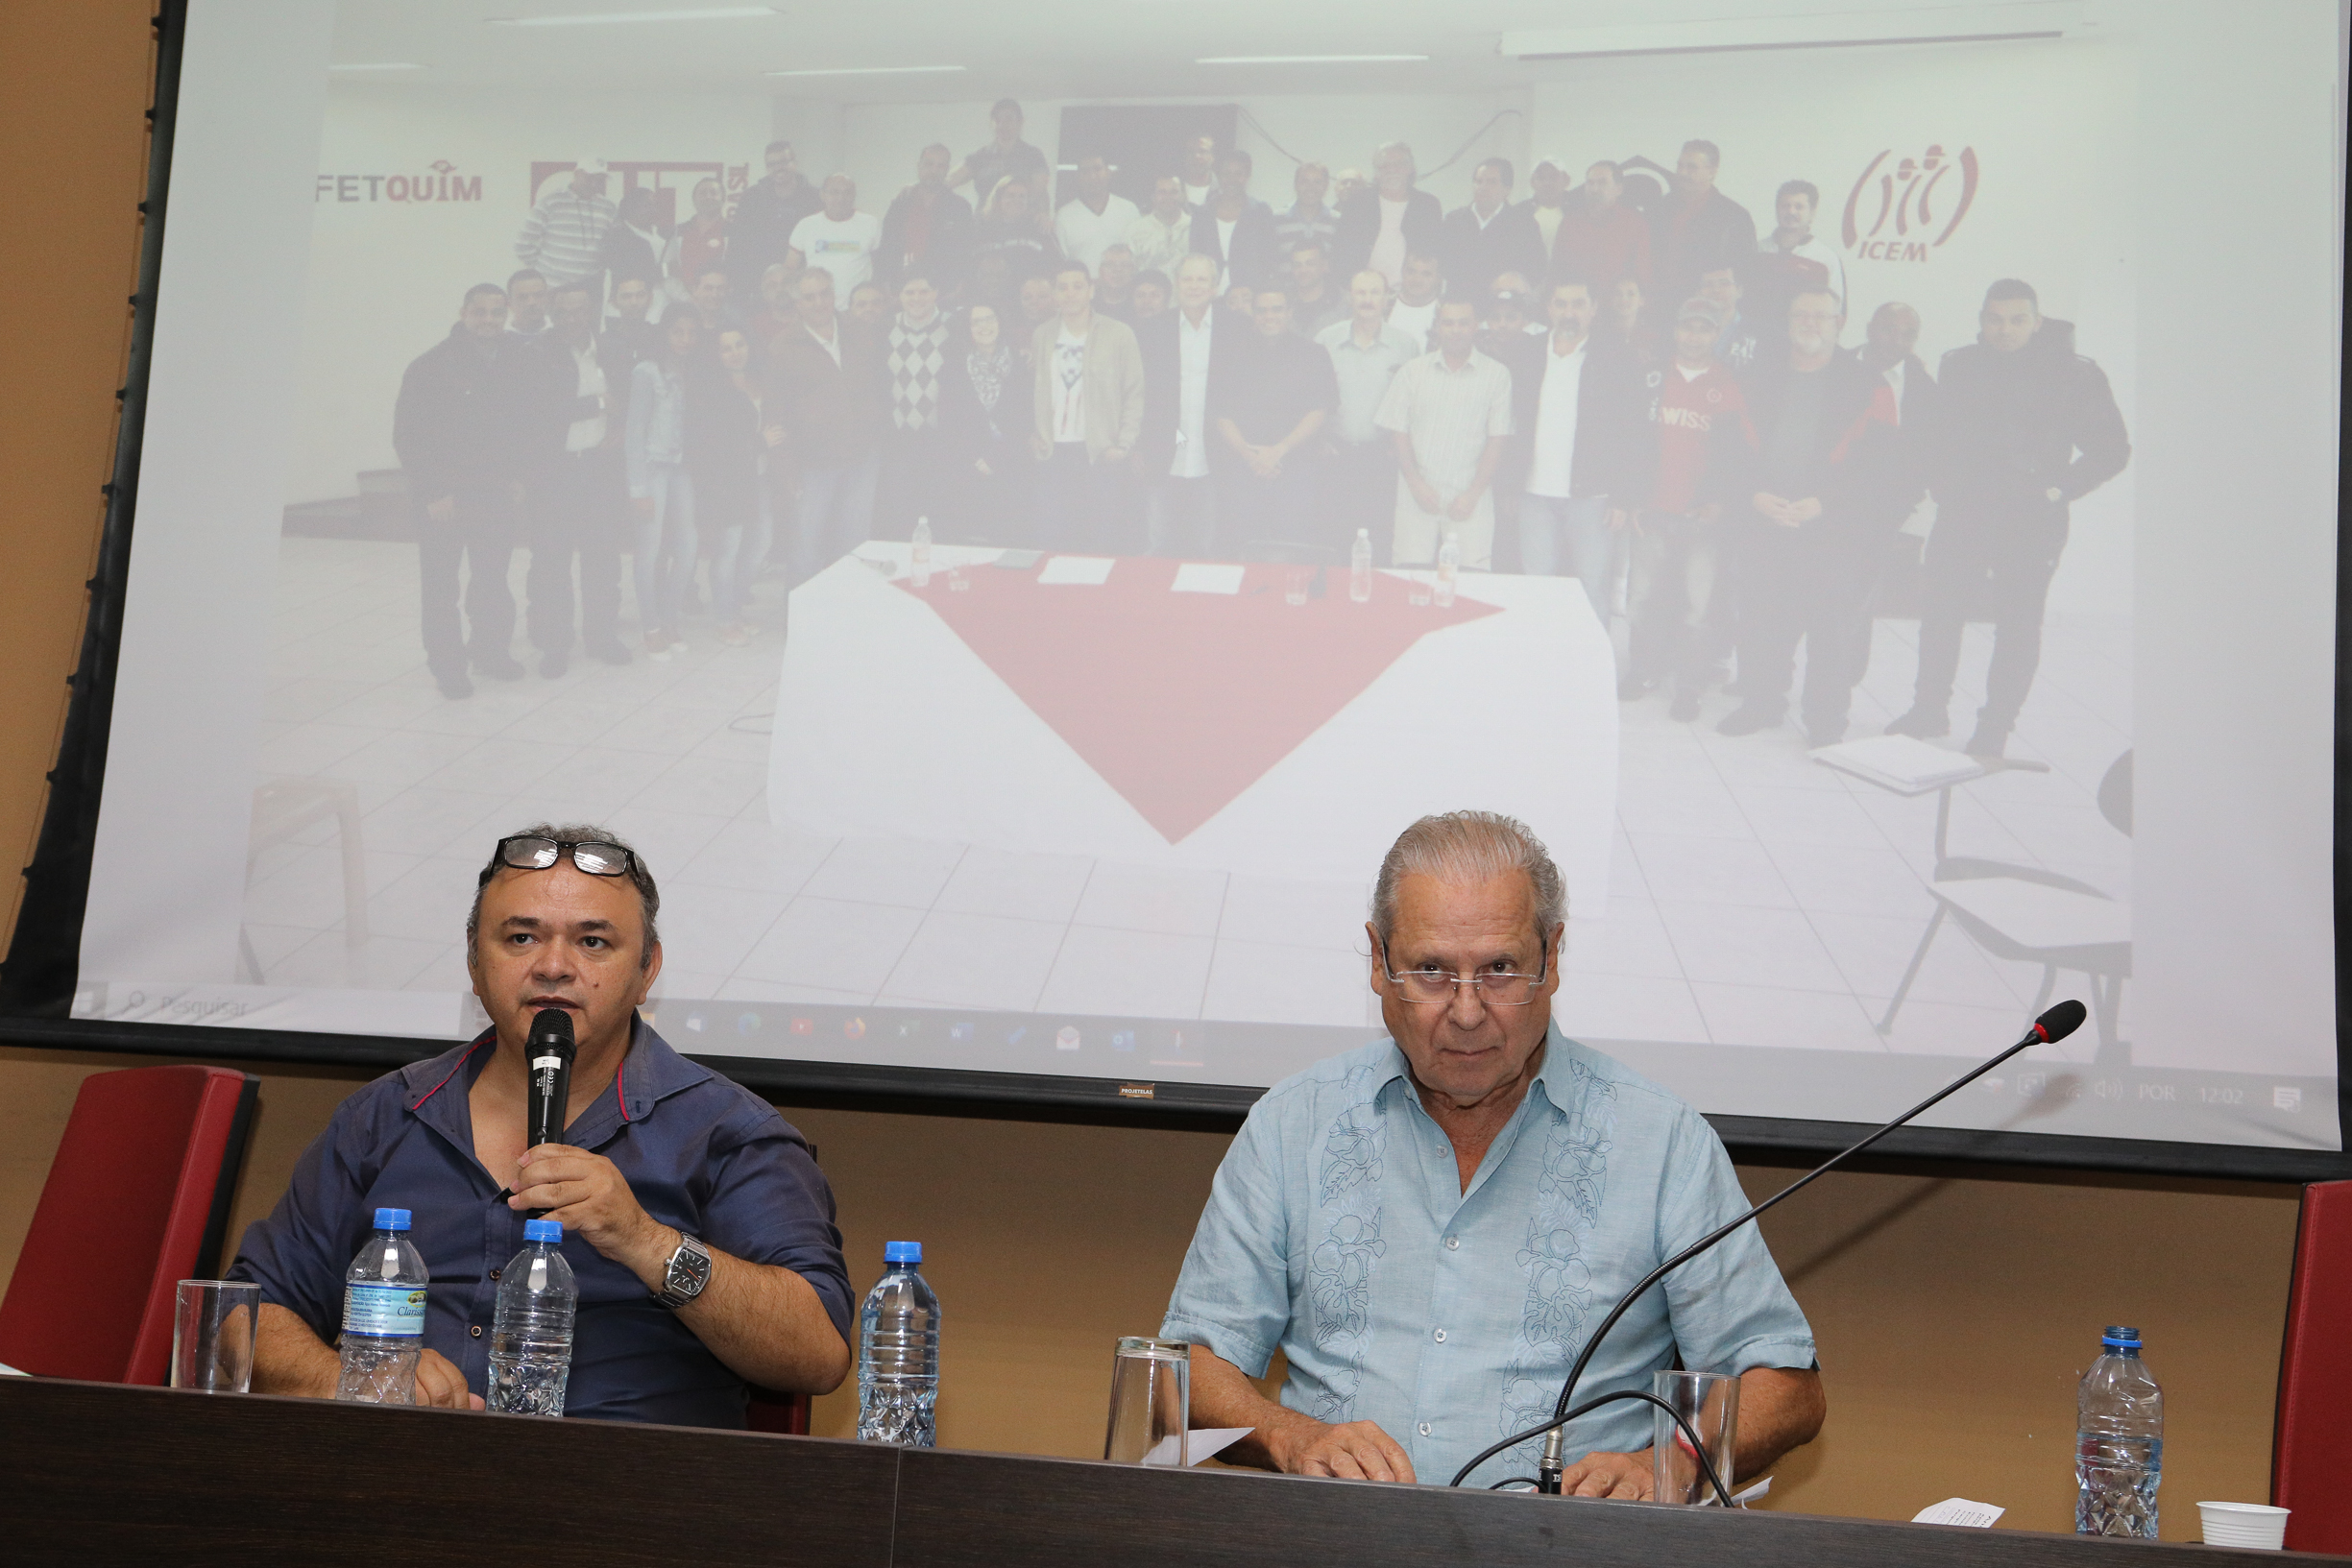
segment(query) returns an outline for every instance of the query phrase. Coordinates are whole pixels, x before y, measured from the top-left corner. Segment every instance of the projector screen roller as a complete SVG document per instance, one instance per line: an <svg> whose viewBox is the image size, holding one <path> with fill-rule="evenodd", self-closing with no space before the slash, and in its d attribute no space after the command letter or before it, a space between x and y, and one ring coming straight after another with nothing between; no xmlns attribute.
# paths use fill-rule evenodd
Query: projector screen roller
<svg viewBox="0 0 2352 1568"><path fill-rule="evenodd" d="M1720 1117L1876 1122L2073 997L2092 1021L1935 1110L1943 1127L2291 1150L2340 1149L2332 863L2342 205L2342 13L2328 2L1871 6L1825 18L1725 0L1713 20L1588 26L1540 3L913 6L788 16L754 6L493 17L482 5L194 3L187 20L129 581L73 1017L436 1042L477 1028L462 925L496 839L535 823L601 825L637 847L661 883L664 968L649 1011L673 1045L715 1057L1008 1074L1257 1089L1380 1031L1366 905L1383 851L1425 811L1507 811L1548 844L1570 897L1559 1025Z"/></svg>

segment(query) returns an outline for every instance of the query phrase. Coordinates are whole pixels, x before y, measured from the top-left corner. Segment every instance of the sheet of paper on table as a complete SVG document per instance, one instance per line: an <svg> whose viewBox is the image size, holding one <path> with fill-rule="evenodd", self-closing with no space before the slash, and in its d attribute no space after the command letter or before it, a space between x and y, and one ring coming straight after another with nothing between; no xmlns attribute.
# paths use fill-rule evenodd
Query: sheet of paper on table
<svg viewBox="0 0 2352 1568"><path fill-rule="evenodd" d="M1251 1428L1232 1429L1200 1429L1191 1431L1186 1437L1186 1463L1198 1464L1211 1458L1249 1433ZM1153 1446L1140 1462L1146 1466L1174 1467L1176 1456L1177 1437L1172 1434Z"/></svg>
<svg viewBox="0 0 2352 1568"><path fill-rule="evenodd" d="M2000 1507L1955 1497L1944 1501L1924 1509L1914 1516L1912 1522L1976 1528L1990 1528L2006 1510Z"/></svg>
<svg viewBox="0 0 2352 1568"><path fill-rule="evenodd" d="M1036 579L1041 586L1100 586L1106 582L1115 563L1113 558L1057 555L1048 560Z"/></svg>
<svg viewBox="0 0 2352 1568"><path fill-rule="evenodd" d="M1769 1494L1772 1484L1772 1477L1766 1476L1750 1486L1731 1495L1730 1502L1732 1506L1744 1508L1752 1502L1761 1499Z"/></svg>
<svg viewBox="0 0 2352 1568"><path fill-rule="evenodd" d="M1235 594L1239 592L1243 585L1246 569L1241 564L1185 563L1177 567L1170 591Z"/></svg>

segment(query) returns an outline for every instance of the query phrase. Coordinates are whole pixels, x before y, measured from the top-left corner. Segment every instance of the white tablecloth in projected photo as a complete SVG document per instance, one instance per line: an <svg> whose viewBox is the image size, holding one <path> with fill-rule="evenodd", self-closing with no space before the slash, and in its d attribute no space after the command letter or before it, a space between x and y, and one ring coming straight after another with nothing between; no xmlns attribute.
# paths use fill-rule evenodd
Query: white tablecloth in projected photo
<svg viewBox="0 0 2352 1568"><path fill-rule="evenodd" d="M904 545L869 544L794 591L771 751L770 817L828 836L893 836L1296 880L1366 881L1403 825L1428 811L1477 806L1526 819L1552 848L1578 908L1604 911L1614 808L1618 724L1612 648L1573 579L1469 576L1452 608L1411 603L1409 574L1376 573L1371 602L1352 603L1342 570L1299 605L1288 601L1305 581L1285 566L1197 567L1134 557L1096 567L1063 556L1015 569L990 565L997 551L941 549L926 588L907 580Z"/></svg>

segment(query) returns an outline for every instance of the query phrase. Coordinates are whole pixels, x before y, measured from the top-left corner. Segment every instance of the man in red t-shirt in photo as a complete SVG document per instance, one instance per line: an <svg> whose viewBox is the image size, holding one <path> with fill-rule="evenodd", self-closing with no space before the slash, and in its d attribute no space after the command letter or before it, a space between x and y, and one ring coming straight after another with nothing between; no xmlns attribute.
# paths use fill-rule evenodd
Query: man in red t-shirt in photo
<svg viewBox="0 0 2352 1568"><path fill-rule="evenodd" d="M1657 444L1657 485L1637 521L1629 588L1630 657L1619 697L1636 701L1671 676L1675 687L1670 717L1682 723L1696 719L1711 661L1705 631L1722 563L1722 513L1757 443L1741 387L1714 351L1726 323L1722 310L1702 297L1684 304L1673 326L1671 363L1649 373L1649 414Z"/></svg>

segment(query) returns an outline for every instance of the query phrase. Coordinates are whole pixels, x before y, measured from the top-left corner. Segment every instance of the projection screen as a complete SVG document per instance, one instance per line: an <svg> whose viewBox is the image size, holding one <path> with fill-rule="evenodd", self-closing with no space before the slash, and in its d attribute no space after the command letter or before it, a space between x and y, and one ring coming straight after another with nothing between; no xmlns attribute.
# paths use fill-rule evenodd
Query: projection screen
<svg viewBox="0 0 2352 1568"><path fill-rule="evenodd" d="M1033 3L1002 9L642 6L517 14L482 4L195 0L185 21L127 587L79 937L35 902L16 940L79 944L69 1016L118 1044L168 1024L332 1054L355 1036L432 1046L479 1027L461 927L496 839L533 822L602 824L637 847L662 884L665 966L649 1012L669 1041L775 1085L849 1073L887 1088L1227 1105L1380 1029L1364 921L1381 853L1420 813L1475 807L1521 817L1546 841L1568 884L1559 1025L1720 1117L1803 1125L1880 1121L2072 996L2094 1022L1939 1107L1935 1126L2167 1146L2191 1170L2241 1151L2340 1149L2333 887L2344 17L2327 1L1870 5L1825 18L1774 5ZM1179 430L1176 333L1123 274L1178 274L1203 249L1219 342L1287 336L1334 380L1321 426L1267 471L1208 416L1200 468L1148 442L1058 442L1056 260L1080 258L1101 318L1135 317L1145 428ZM1434 251L1487 365L1542 376L1559 277L1624 377L1615 427L1588 378L1576 463L1614 476L1599 491L1538 454L1527 388L1492 402L1508 452L1489 497L1440 517L1390 470L1449 362L1416 258ZM1822 297L1879 490L1834 538L1758 509L1793 451L1781 377ZM517 332L580 270L592 329L634 352L557 420L447 436L448 366L581 362ZM695 530L649 388L674 351L748 410L734 491L704 470ZM1757 428L1738 488L1671 494L1694 322ZM1367 272L1406 349L1369 396L1341 350ZM920 316L877 382L787 382ZM1961 626L1945 731L1886 737L1932 690L1940 624ZM1169 175L1191 233L1152 268L1145 221ZM1206 411L1262 422L1286 390L1273 370ZM798 292L819 271L849 313L823 348ZM2030 285L2025 346L1994 343L2003 279ZM508 324L468 342L473 285L496 285ZM619 306L624 229L656 275ZM612 452L594 497L553 469ZM1034 175L991 127L1013 99ZM929 272L945 335L898 288ZM560 229L603 201L587 261ZM1433 558L1447 528L1465 564L1450 585ZM1197 534L1173 496L1214 495Z"/></svg>

